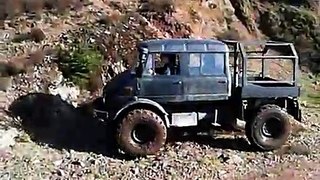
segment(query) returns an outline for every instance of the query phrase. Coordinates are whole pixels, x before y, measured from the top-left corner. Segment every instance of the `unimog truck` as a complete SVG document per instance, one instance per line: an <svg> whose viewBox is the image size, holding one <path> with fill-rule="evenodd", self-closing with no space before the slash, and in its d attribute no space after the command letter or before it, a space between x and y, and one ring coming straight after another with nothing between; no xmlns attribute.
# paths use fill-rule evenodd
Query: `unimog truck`
<svg viewBox="0 0 320 180"><path fill-rule="evenodd" d="M114 137L121 150L133 156L143 156L157 153L166 143L169 130L194 127L201 130L221 129L227 131L240 130L244 131L251 145L257 149L266 151L278 149L286 142L290 132L290 121L301 121L301 113L298 101L300 90L297 83L298 75L298 55L292 43L280 42L242 42L227 40L199 39L185 39L172 39L148 40L140 42L137 47L139 52L136 63L132 68L123 72L110 81L104 88L100 106L95 111L104 117L106 123L111 125L114 129ZM278 66L283 62L287 61L288 65ZM245 126L240 126L238 122L245 122ZM279 77L283 70L285 77Z"/></svg>

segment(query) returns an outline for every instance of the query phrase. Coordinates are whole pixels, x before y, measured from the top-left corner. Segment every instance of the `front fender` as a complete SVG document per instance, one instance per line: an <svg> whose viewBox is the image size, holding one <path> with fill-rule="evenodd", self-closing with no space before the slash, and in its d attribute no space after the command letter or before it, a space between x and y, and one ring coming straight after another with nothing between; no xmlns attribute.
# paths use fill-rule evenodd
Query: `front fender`
<svg viewBox="0 0 320 180"><path fill-rule="evenodd" d="M168 128L170 124L168 116L168 114L162 106L158 103L154 101L147 99L142 98L138 98L138 99L129 102L123 107L119 110L117 112L113 119L114 120L118 119L120 115L128 109L134 106L139 105L146 105L150 107L150 106L157 109L157 110L161 112L164 118L165 123Z"/></svg>

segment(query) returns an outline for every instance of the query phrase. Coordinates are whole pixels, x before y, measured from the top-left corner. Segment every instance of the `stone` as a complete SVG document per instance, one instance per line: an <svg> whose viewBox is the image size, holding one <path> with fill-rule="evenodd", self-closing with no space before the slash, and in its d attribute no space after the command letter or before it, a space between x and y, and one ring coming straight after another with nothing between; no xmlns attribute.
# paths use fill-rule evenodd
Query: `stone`
<svg viewBox="0 0 320 180"><path fill-rule="evenodd" d="M45 33L39 28L32 28L30 32L30 39L31 39L36 42L38 43L39 42L43 41L46 37Z"/></svg>
<svg viewBox="0 0 320 180"><path fill-rule="evenodd" d="M60 96L61 99L68 102L69 103L76 107L77 107L77 103L75 102L80 94L80 89L78 87L65 85L66 84L62 84L58 85L52 85L48 87L48 92L53 95Z"/></svg>
<svg viewBox="0 0 320 180"><path fill-rule="evenodd" d="M5 43L9 42L14 38L15 34L15 32L11 30L1 30L0 33L0 43Z"/></svg>
<svg viewBox="0 0 320 180"><path fill-rule="evenodd" d="M293 144L295 145L291 145L289 152L289 153L293 154L302 155L309 155L311 152L309 148L310 147L305 146L307 145L299 144Z"/></svg>
<svg viewBox="0 0 320 180"><path fill-rule="evenodd" d="M12 128L8 130L0 130L0 149L2 149L7 148L12 146L16 143L15 139L19 134L18 130L14 128Z"/></svg>
<svg viewBox="0 0 320 180"><path fill-rule="evenodd" d="M14 78L10 77L0 77L0 91L7 91L12 85L12 79Z"/></svg>

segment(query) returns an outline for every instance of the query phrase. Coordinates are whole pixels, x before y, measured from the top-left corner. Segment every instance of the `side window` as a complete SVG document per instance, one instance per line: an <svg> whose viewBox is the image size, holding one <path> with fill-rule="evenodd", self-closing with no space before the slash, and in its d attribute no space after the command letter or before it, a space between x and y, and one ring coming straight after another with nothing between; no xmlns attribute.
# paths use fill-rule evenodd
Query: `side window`
<svg viewBox="0 0 320 180"><path fill-rule="evenodd" d="M190 54L188 69L189 67L189 75L192 76L196 76L205 75L203 76L210 75L223 75L225 67L224 63L225 57L223 53L204 53L202 54L198 53L197 53Z"/></svg>
<svg viewBox="0 0 320 180"><path fill-rule="evenodd" d="M170 53L151 53L153 54L149 54L147 62L145 66L144 73L146 75L179 75L180 73L180 57L178 54Z"/></svg>
<svg viewBox="0 0 320 180"><path fill-rule="evenodd" d="M204 75L223 75L224 73L224 54L220 53L208 53L206 54L202 54L201 63L201 74Z"/></svg>
<svg viewBox="0 0 320 180"><path fill-rule="evenodd" d="M194 76L199 76L200 74L201 58L201 54L197 53L198 54L190 54L189 64L188 65L189 71L189 75Z"/></svg>

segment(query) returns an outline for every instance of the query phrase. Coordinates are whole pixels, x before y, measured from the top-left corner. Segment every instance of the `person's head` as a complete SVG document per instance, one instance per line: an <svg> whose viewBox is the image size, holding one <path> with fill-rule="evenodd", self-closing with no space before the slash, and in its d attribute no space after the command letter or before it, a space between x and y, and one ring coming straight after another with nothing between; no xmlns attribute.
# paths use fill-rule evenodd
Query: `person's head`
<svg viewBox="0 0 320 180"><path fill-rule="evenodd" d="M170 54L161 54L160 57L161 61L166 64L170 62L169 55Z"/></svg>

